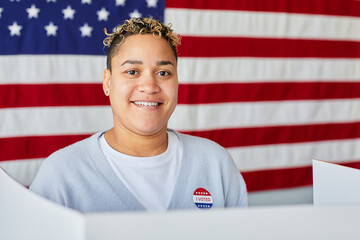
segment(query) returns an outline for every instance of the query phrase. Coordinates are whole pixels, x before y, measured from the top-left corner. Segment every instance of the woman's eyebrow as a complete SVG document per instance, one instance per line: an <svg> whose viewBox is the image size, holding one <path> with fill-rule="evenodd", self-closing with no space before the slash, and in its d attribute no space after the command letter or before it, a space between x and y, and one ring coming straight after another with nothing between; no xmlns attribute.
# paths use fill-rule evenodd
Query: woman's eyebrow
<svg viewBox="0 0 360 240"><path fill-rule="evenodd" d="M157 65L159 66L164 65L170 65L174 66L174 64L173 63L169 61L163 61L165 60L161 61L157 61Z"/></svg>
<svg viewBox="0 0 360 240"><path fill-rule="evenodd" d="M139 60L127 60L120 65L122 66L126 64L143 64L143 62Z"/></svg>
<svg viewBox="0 0 360 240"><path fill-rule="evenodd" d="M139 60L127 60L120 65L122 66L126 64L141 64L139 65L143 64L143 62ZM160 60L162 61L158 61L155 63L159 66L166 65L170 65L174 66L174 64L170 61Z"/></svg>

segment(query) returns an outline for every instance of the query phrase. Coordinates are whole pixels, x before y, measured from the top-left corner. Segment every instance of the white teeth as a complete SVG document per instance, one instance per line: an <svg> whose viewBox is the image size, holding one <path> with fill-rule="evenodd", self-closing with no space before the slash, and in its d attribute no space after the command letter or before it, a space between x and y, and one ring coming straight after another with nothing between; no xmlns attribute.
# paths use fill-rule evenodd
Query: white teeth
<svg viewBox="0 0 360 240"><path fill-rule="evenodd" d="M157 102L133 102L137 105L148 106L156 106L160 104Z"/></svg>

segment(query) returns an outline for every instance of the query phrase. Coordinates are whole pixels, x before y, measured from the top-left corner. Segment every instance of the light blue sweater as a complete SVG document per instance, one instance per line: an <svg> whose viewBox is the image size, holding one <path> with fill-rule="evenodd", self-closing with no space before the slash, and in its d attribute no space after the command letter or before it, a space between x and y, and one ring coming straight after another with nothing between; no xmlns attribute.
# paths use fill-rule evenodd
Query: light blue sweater
<svg viewBox="0 0 360 240"><path fill-rule="evenodd" d="M54 153L44 161L35 179L30 187L31 190L53 201L81 212L128 211L145 211L145 209L119 179L107 161L100 148L98 138L102 133L98 133L86 139L69 146ZM205 189L212 195L212 208L225 207L247 206L247 195L245 183L236 166L226 150L216 143L209 140L197 137L181 134L174 131L179 137L183 145L183 156L178 176L168 210L181 209L197 209L193 196L195 190L199 188Z"/></svg>

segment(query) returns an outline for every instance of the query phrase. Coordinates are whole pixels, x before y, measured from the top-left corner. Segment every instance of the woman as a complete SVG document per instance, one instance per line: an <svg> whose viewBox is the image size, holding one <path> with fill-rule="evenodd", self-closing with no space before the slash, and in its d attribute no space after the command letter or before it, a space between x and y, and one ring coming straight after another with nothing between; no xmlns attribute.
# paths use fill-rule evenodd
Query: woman
<svg viewBox="0 0 360 240"><path fill-rule="evenodd" d="M104 44L109 47L107 59L107 68L104 72L103 81L104 95L109 96L113 114L114 127L108 131L95 134L89 138L53 153L42 165L30 189L53 201L82 212L119 211L134 211L138 210L161 211L181 209L247 206L247 193L244 181L226 150L209 140L182 134L167 128L168 121L176 106L178 93L177 62L177 49L180 39L171 28L151 18L132 18L115 29L113 33L107 35Z"/></svg>

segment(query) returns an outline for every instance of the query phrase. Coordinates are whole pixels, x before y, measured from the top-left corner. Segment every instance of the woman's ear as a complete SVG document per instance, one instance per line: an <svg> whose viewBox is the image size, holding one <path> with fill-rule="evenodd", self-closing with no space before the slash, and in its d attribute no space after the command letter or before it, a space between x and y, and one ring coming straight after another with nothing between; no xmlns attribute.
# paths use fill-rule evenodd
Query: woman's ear
<svg viewBox="0 0 360 240"><path fill-rule="evenodd" d="M109 69L105 69L104 71L103 78L103 90L106 96L109 96L110 94L110 89L111 77L111 73Z"/></svg>

